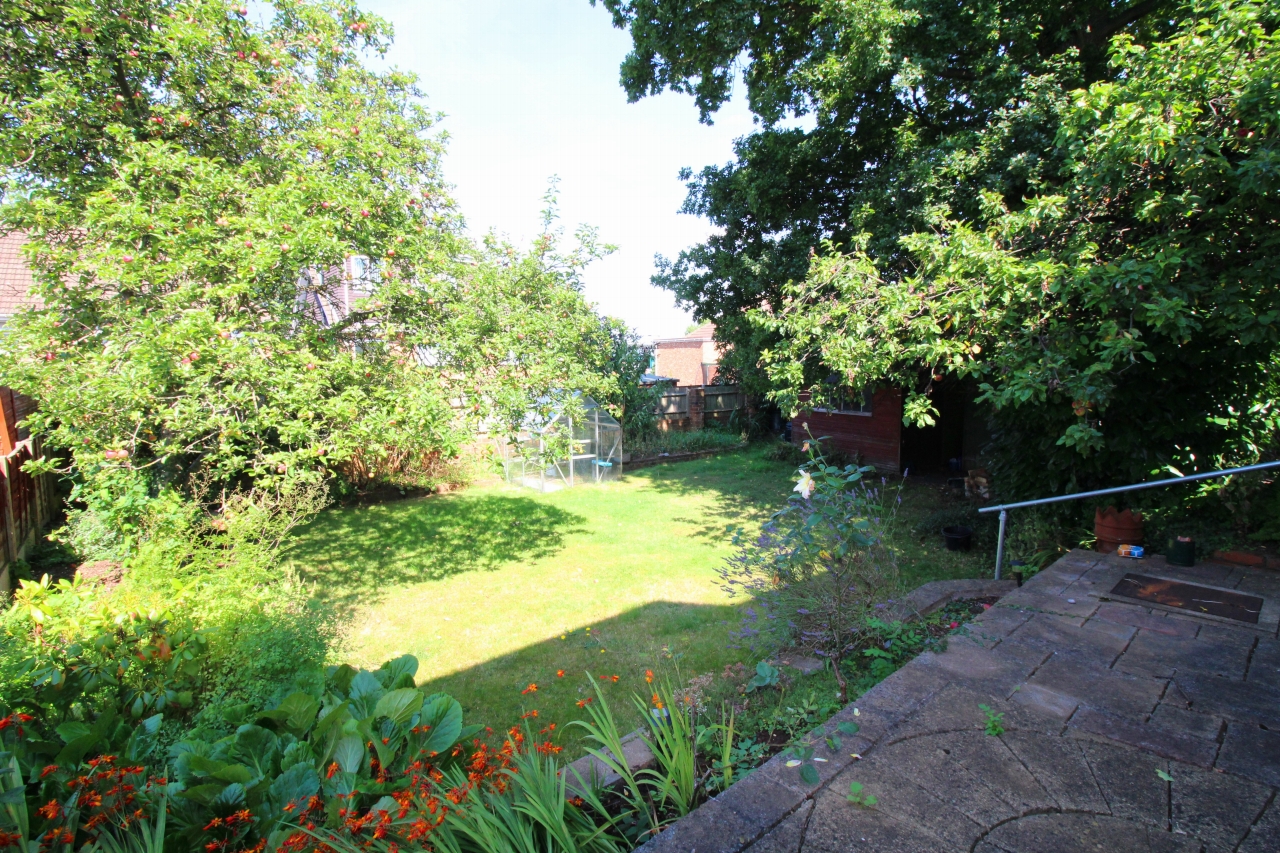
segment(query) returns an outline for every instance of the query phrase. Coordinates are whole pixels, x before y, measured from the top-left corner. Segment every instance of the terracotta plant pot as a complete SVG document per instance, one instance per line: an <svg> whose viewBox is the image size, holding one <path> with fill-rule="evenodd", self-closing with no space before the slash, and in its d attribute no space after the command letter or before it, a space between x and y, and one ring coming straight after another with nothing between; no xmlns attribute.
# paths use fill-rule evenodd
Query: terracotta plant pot
<svg viewBox="0 0 1280 853"><path fill-rule="evenodd" d="M1111 553L1121 544L1141 545L1143 541L1143 518L1141 513L1135 513L1130 510L1118 511L1112 505L1103 509L1097 509L1095 515L1095 533L1096 539L1095 550L1101 553Z"/></svg>

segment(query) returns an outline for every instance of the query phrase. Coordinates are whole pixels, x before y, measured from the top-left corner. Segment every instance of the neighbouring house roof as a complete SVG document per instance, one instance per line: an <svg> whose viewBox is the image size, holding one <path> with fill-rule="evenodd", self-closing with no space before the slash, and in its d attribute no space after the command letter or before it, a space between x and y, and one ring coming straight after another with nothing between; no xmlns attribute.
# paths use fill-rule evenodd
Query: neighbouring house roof
<svg viewBox="0 0 1280 853"><path fill-rule="evenodd" d="M22 253L21 249L25 242L25 235L20 232L13 232L0 236L0 326L14 314L27 307L38 307L41 302L30 294L35 281Z"/></svg>
<svg viewBox="0 0 1280 853"><path fill-rule="evenodd" d="M663 344L694 342L704 342L713 340L714 336L714 326L710 323L704 323L685 336L673 338L661 339L657 340L654 344L659 346Z"/></svg>
<svg viewBox="0 0 1280 853"><path fill-rule="evenodd" d="M677 384L678 378L662 376L651 373L646 373L641 376L639 384L643 386L650 386L663 383L668 383Z"/></svg>

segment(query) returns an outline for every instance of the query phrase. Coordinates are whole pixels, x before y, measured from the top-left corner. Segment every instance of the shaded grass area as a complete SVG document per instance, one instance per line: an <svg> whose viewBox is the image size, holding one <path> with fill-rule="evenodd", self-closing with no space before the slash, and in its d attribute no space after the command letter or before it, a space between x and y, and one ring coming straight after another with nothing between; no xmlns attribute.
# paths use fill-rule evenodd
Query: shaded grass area
<svg viewBox="0 0 1280 853"><path fill-rule="evenodd" d="M740 663L753 668L757 658L748 650L730 648L739 604L720 589L716 570L732 550L728 526L756 527L784 503L794 484L795 466L768 459L764 448L754 447L710 458L641 469L615 482L542 494L502 484L483 485L461 492L379 505L329 509L298 535L285 558L315 589L316 599L342 612L347 626L341 658L367 666L407 652L420 659L419 681L429 691L442 690L459 698L470 720L505 729L528 709L539 709L540 720L564 723L587 716L577 703L591 697L586 672L602 683L623 726L632 727L640 720L628 697L647 691L643 672L650 668L681 682ZM897 525L905 588L938 578L979 576L990 571L987 554L944 552L940 533L920 539L911 529L941 507L945 498L933 485L907 481Z"/></svg>

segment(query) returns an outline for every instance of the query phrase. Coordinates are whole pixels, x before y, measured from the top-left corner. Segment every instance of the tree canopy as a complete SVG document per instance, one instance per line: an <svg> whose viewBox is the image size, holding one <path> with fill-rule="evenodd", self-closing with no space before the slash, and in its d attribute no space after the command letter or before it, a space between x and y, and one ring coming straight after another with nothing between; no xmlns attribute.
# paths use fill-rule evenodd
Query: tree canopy
<svg viewBox="0 0 1280 853"><path fill-rule="evenodd" d="M623 66L623 83L634 98L667 87L694 93L705 118L729 96L732 71L742 61L748 97L763 127L737 145L737 163L704 170L692 183L687 209L709 216L725 233L684 253L656 277L702 317L738 331L739 361L767 369L762 382L787 409L805 392L822 396L833 371L849 386L890 381L907 389L907 419L929 422L933 384L949 374L972 380L991 407L1008 490L1034 492L1084 481L1131 480L1166 464L1195 468L1208 460L1254 455L1271 433L1275 295L1274 120L1274 9L1264 3L1079 2L1053 8L1023 3L876 0L861 2L679 4L605 1L619 25L630 27L636 47ZM784 119L807 115L808 129L785 126Z"/></svg>
<svg viewBox="0 0 1280 853"><path fill-rule="evenodd" d="M0 159L4 163L0 228L25 232L42 307L16 316L4 335L0 380L40 401L29 426L46 436L85 489L96 482L115 500L126 491L117 481L144 482L151 491L185 484L197 471L224 483L334 470L368 477L407 456L453 453L481 417L512 424L532 399L576 389L596 391L611 345L608 331L579 292L578 270L600 251L589 231L575 251L561 250L551 225L530 250L469 240L440 173L444 140L411 75L370 70L361 57L387 49L389 25L342 0L276 0L253 7L211 0L4 0L0 48ZM365 275L351 282L351 258L364 259ZM324 312L351 295L351 311Z"/></svg>

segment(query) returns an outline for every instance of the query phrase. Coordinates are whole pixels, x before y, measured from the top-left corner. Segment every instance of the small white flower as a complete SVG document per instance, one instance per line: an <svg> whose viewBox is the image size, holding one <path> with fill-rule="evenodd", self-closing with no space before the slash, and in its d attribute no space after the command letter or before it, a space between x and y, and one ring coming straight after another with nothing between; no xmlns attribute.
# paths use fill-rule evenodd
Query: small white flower
<svg viewBox="0 0 1280 853"><path fill-rule="evenodd" d="M796 486L793 491L800 493L803 498L808 499L815 487L814 481L810 474L806 471L800 470L800 478Z"/></svg>

